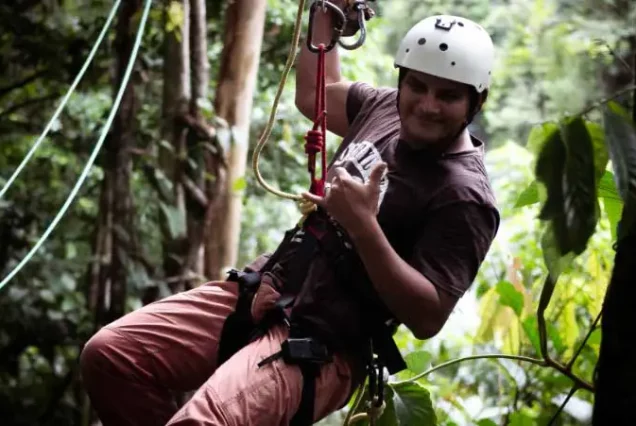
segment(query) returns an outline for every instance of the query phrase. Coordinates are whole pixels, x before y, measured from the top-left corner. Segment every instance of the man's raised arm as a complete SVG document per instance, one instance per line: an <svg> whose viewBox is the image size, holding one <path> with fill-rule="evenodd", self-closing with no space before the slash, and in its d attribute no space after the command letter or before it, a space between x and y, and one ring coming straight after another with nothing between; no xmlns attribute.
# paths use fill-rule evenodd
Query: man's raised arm
<svg viewBox="0 0 636 426"><path fill-rule="evenodd" d="M339 55L337 46L325 54L326 89L328 114L327 126L329 131L344 138L349 126L346 107L348 90L353 82L345 81L341 77ZM300 112L312 121L315 117L315 99L317 68L317 54L310 51L307 47L306 38L302 43L296 66L296 90L295 103ZM312 38L314 47L321 43L329 46L332 36L332 30L337 19L329 9L324 13L319 7L314 15L313 30ZM337 6L342 7L343 0L331 1Z"/></svg>

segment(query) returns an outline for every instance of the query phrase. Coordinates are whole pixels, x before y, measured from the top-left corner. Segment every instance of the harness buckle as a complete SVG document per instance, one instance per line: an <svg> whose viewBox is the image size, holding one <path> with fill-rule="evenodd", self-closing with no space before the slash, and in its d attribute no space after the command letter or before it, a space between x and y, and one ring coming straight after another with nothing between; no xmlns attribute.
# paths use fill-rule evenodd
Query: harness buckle
<svg viewBox="0 0 636 426"><path fill-rule="evenodd" d="M292 364L308 363L313 364L321 364L329 362L332 360L332 355L325 345L322 344L312 338L289 338L282 343L282 354L283 358L287 363Z"/></svg>

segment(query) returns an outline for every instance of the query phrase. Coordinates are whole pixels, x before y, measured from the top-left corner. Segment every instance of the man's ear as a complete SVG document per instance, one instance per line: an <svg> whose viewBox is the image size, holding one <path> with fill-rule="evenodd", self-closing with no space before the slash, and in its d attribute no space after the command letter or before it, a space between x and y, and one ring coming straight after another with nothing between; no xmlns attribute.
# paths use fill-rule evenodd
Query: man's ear
<svg viewBox="0 0 636 426"><path fill-rule="evenodd" d="M486 102L488 97L489 91L490 90L486 89L480 94L480 98L479 103L480 101L480 109Z"/></svg>

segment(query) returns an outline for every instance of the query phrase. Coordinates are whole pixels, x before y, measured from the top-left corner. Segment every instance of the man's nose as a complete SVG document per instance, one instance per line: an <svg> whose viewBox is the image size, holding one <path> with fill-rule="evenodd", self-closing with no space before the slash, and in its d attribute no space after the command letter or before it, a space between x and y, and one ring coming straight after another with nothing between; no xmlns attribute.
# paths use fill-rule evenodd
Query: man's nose
<svg viewBox="0 0 636 426"><path fill-rule="evenodd" d="M430 93L426 93L421 95L418 100L417 109L422 113L432 114L436 114L440 112L440 107L439 102L434 95Z"/></svg>

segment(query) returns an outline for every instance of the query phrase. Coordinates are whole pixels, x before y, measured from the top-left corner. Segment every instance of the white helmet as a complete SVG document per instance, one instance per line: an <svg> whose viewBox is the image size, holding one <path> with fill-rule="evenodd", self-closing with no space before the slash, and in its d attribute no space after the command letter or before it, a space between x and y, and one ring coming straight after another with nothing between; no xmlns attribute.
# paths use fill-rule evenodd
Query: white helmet
<svg viewBox="0 0 636 426"><path fill-rule="evenodd" d="M491 38L484 28L472 21L464 18L450 15L435 15L422 20L410 29L400 43L395 59L395 67L402 67L471 85L480 93L489 87L494 60L494 48Z"/></svg>

